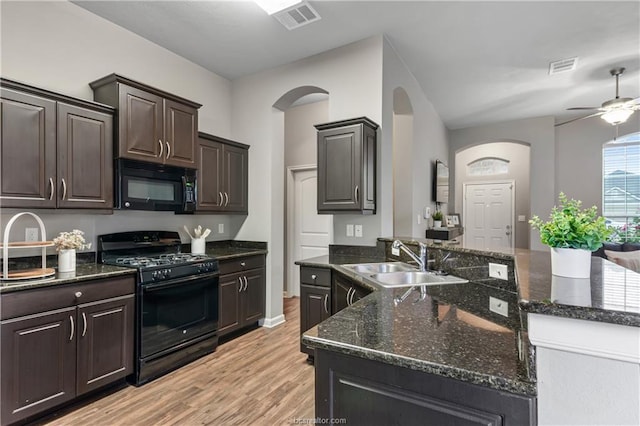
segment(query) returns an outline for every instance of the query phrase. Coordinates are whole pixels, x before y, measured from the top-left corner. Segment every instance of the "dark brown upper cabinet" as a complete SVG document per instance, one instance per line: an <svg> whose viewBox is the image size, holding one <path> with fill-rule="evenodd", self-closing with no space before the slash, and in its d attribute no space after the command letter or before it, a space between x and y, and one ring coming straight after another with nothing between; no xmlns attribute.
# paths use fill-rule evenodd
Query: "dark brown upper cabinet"
<svg viewBox="0 0 640 426"><path fill-rule="evenodd" d="M1 101L2 105L0 135L0 177L1 181L0 198L3 207L26 208L82 208L113 209L113 109L107 106L72 98L2 78Z"/></svg>
<svg viewBox="0 0 640 426"><path fill-rule="evenodd" d="M198 181L197 211L206 211L244 214L248 214L248 145L243 144L200 132L198 141L197 158Z"/></svg>
<svg viewBox="0 0 640 426"><path fill-rule="evenodd" d="M365 117L315 125L318 132L318 175L317 208L319 214L351 213L376 214L376 151L377 147L376 138L378 125Z"/></svg>
<svg viewBox="0 0 640 426"><path fill-rule="evenodd" d="M95 100L117 108L118 112L118 141L116 145L116 157L191 168L196 168L196 143L198 123L198 110L202 105L115 74L111 74L91 83Z"/></svg>

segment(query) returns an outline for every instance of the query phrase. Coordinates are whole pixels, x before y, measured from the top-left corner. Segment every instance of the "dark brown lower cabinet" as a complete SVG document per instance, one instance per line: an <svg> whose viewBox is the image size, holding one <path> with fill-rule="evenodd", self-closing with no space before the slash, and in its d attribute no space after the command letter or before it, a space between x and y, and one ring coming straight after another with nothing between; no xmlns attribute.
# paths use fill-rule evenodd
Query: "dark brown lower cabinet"
<svg viewBox="0 0 640 426"><path fill-rule="evenodd" d="M341 354L316 348L315 363L315 416L324 419L340 419L340 424L357 425L426 425L485 426L536 425L536 398L505 392L402 367Z"/></svg>
<svg viewBox="0 0 640 426"><path fill-rule="evenodd" d="M332 314L334 314L356 302L372 292L372 291L361 286L355 282L335 272L332 279Z"/></svg>
<svg viewBox="0 0 640 426"><path fill-rule="evenodd" d="M300 315L301 321L300 328L301 334L330 317L331 301L330 287L323 287L301 284L300 289ZM306 353L312 357L314 353L313 349L308 347L301 342L300 347L301 352Z"/></svg>
<svg viewBox="0 0 640 426"><path fill-rule="evenodd" d="M265 316L266 286L265 263L264 254L219 262L220 267L219 288L219 322L218 333L220 337L257 322Z"/></svg>
<svg viewBox="0 0 640 426"><path fill-rule="evenodd" d="M119 380L133 372L134 294L135 280L132 276L125 278L98 280L91 284L80 284L22 291L2 294L0 299L2 314L0 325L0 395L1 399L0 424L4 425L14 423L37 415L87 393Z"/></svg>

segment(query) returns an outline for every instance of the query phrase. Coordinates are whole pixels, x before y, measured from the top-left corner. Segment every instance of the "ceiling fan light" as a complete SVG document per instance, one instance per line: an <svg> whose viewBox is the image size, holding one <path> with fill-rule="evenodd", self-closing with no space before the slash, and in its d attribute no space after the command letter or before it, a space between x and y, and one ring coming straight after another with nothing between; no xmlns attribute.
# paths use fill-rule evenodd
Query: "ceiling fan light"
<svg viewBox="0 0 640 426"><path fill-rule="evenodd" d="M601 118L611 125L615 125L623 123L633 114L634 110L625 108L619 108L621 109L616 109L606 112L600 116Z"/></svg>

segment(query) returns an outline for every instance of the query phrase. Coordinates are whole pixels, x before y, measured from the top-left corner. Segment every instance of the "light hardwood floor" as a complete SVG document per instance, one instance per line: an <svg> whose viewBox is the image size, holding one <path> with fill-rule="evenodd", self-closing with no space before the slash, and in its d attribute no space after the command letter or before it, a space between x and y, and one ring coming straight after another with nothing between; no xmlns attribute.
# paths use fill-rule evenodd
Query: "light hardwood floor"
<svg viewBox="0 0 640 426"><path fill-rule="evenodd" d="M284 299L285 323L272 329L259 328L222 345L212 354L199 359L173 372L140 387L129 386L98 400L40 423L47 426L70 425L182 425L294 425L294 419L310 419L314 417L314 368L306 362L306 355L299 352L299 298Z"/></svg>

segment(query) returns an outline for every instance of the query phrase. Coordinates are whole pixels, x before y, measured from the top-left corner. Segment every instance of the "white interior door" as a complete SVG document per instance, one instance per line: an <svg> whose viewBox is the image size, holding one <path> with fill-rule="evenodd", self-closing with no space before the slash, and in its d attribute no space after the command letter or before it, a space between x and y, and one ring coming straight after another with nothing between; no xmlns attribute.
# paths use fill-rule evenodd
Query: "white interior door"
<svg viewBox="0 0 640 426"><path fill-rule="evenodd" d="M463 215L464 219L464 237L465 247L488 250L506 248L513 248L514 204L514 182L502 182L498 183L464 183Z"/></svg>
<svg viewBox="0 0 640 426"><path fill-rule="evenodd" d="M287 226L288 234L288 263L289 267L287 291L288 296L299 296L299 267L294 265L294 261L328 254L328 247L331 242L332 234L332 215L317 215L317 171L315 167L290 168L288 187L288 222Z"/></svg>

